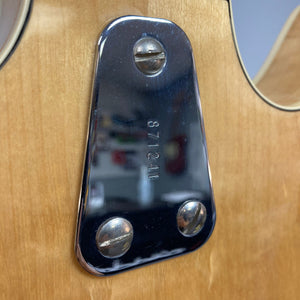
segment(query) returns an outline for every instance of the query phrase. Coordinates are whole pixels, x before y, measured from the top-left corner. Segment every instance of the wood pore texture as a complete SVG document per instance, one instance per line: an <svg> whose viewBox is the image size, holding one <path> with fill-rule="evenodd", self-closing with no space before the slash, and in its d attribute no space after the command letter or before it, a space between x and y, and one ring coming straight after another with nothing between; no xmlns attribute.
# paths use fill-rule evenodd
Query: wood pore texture
<svg viewBox="0 0 300 300"><path fill-rule="evenodd" d="M277 110L260 99L249 85L240 66L233 42L227 2L223 0L181 0L117 1L89 0L85 1L35 0L30 21L20 44L11 58L0 71L0 193L1 197L0 224L0 299L143 299L173 299L248 300L300 299L300 157L300 114ZM98 278L87 273L76 261L74 246L78 201L86 136L96 42L103 27L109 20L127 13L171 19L189 35L194 52L198 75L217 213L217 223L212 236L202 248L190 254L110 277Z"/></svg>

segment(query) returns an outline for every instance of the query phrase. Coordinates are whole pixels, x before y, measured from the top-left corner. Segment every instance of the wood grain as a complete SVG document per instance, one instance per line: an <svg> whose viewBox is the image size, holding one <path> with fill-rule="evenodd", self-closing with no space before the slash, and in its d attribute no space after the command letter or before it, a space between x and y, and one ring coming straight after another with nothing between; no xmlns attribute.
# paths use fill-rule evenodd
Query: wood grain
<svg viewBox="0 0 300 300"><path fill-rule="evenodd" d="M256 84L259 90L268 98L282 106L300 107L300 86L299 84L300 72L300 6L299 5L292 14L290 18L293 20L289 21L288 19L287 23L282 30L283 34L283 38L278 41L276 45L276 50L273 51L272 56L268 65L262 67L260 71L262 74Z"/></svg>
<svg viewBox="0 0 300 300"><path fill-rule="evenodd" d="M300 184L300 113L284 112L271 107L259 98L249 85L241 69L233 43L227 4L225 0L111 1L96 0L80 1L35 0L31 19L22 41L15 53L0 72L0 144L0 191L1 199L0 222L0 295L2 299L201 299L218 300L247 299L298 299L300 295ZM85 139L86 135L95 47L100 31L109 20L124 14L137 14L170 19L179 25L190 38L195 54L217 211L217 224L212 237L202 248L191 254L107 278L97 278L84 271L76 261L73 246Z"/></svg>

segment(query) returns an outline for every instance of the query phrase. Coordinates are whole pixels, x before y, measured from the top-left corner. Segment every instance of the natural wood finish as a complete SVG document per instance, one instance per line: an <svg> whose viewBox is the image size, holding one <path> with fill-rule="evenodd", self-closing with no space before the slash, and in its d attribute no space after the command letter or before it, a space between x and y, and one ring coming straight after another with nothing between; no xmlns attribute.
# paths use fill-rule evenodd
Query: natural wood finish
<svg viewBox="0 0 300 300"><path fill-rule="evenodd" d="M288 300L300 298L300 184L300 113L284 112L271 107L259 98L248 84L239 63L232 38L227 2L223 0L194 0L108 1L98 0L78 1L36 0L30 22L21 43L12 57L0 72L0 144L0 189L1 199L0 222L0 299L144 299L193 299L228 300L239 299ZM73 248L83 156L87 126L95 46L100 30L108 20L124 14L140 14L173 20L187 33L193 46L197 67L217 211L217 224L212 237L202 248L191 254L107 278L96 278L82 269L76 260Z"/></svg>
<svg viewBox="0 0 300 300"><path fill-rule="evenodd" d="M283 29L283 38L276 43L276 48L272 53L272 57L266 60L270 60L270 64L263 66L263 70L260 71L262 74L258 80L254 81L256 84L258 89L269 99L274 102L284 106L293 106L300 107L300 83L299 85L300 72L300 6L298 6L294 13L290 16L293 18L292 22L287 21L287 23Z"/></svg>

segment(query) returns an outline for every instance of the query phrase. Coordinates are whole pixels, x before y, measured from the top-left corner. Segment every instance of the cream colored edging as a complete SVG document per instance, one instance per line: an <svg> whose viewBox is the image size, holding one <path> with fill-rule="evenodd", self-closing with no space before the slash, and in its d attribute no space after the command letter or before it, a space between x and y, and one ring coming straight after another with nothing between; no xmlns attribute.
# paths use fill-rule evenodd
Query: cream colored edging
<svg viewBox="0 0 300 300"><path fill-rule="evenodd" d="M299 111L300 109L300 102L287 106L280 105L277 103L273 101L260 92L260 91L256 86L254 82L250 77L247 71L245 66L239 49L237 40L236 35L234 22L232 6L232 0L229 0L229 4L230 14L231 24L233 35L233 37L235 45L239 60L245 75L248 81L257 94L265 101L271 105L279 109L287 111ZM286 24L287 24L294 21L297 15L299 9L299 5L289 18ZM275 44L280 43L280 39L279 41L277 40ZM279 37L284 33L282 32L281 32ZM270 57L270 61L269 63L272 61ZM292 23L289 25L291 26L293 24ZM278 50L277 48L276 53ZM286 32L285 35L287 34Z"/></svg>
<svg viewBox="0 0 300 300"><path fill-rule="evenodd" d="M13 27L12 28L9 33L6 41L3 46L0 50L0 67L4 61L10 53L17 42L27 18L30 7L31 0L21 0L17 17ZM2 9L2 13L4 13L3 8Z"/></svg>
<svg viewBox="0 0 300 300"><path fill-rule="evenodd" d="M269 54L264 63L256 75L253 79L253 84L257 84L265 74L269 67L272 63L278 52L288 33L293 25L300 12L300 4L291 14L284 25L275 42Z"/></svg>

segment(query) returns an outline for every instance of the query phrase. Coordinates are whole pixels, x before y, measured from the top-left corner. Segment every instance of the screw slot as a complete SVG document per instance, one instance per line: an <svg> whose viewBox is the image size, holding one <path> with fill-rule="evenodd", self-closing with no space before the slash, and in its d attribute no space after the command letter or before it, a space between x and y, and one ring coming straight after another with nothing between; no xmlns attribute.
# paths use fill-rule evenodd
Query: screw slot
<svg viewBox="0 0 300 300"><path fill-rule="evenodd" d="M131 223L125 219L118 217L114 217L116 218L109 219L100 225L97 231L96 236L96 241L99 252L105 257L110 258L117 258L125 254L130 248L133 237L133 229Z"/></svg>
<svg viewBox="0 0 300 300"><path fill-rule="evenodd" d="M146 75L153 75L158 74L162 70L166 63L166 57L165 50L159 41L153 38L149 37L145 37L137 41L135 45L133 50L135 63L138 69Z"/></svg>
<svg viewBox="0 0 300 300"><path fill-rule="evenodd" d="M205 206L200 202L196 200L189 200L191 201L186 201L179 209L177 215L177 222L178 228L182 235L186 236L187 237L192 237L199 233L202 229L204 226L207 216L207 212Z"/></svg>

